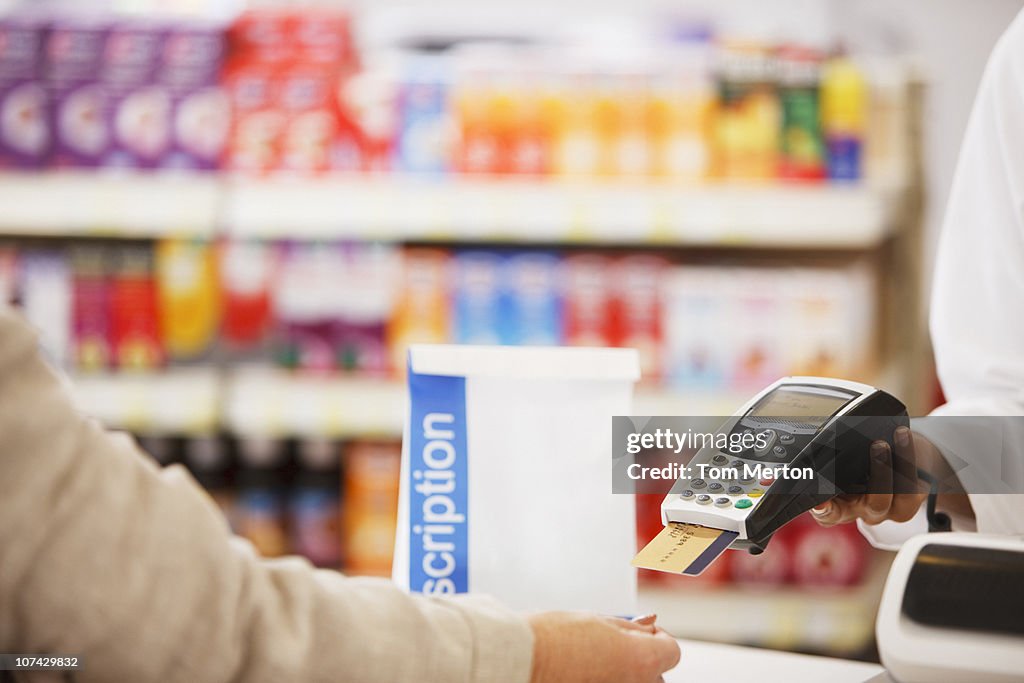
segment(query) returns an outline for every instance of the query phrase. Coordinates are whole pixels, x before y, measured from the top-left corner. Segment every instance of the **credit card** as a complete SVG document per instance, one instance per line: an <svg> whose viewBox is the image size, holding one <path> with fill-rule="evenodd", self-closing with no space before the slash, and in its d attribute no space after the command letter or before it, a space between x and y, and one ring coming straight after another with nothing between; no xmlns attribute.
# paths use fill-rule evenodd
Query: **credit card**
<svg viewBox="0 0 1024 683"><path fill-rule="evenodd" d="M728 548L738 536L737 532L720 530L691 524L673 522L668 524L661 532L636 555L632 562L634 567L687 575L698 575Z"/></svg>

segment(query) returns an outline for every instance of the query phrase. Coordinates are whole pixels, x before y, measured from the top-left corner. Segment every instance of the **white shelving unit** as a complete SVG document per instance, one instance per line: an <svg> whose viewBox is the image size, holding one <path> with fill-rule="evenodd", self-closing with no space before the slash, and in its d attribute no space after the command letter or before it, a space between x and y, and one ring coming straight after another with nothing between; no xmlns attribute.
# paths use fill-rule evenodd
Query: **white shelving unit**
<svg viewBox="0 0 1024 683"><path fill-rule="evenodd" d="M145 432L176 434L208 433L219 428L238 435L284 436L325 436L334 438L377 437L400 438L407 400L403 382L391 379L309 375L262 367L242 368L227 372L201 367L162 372L79 375L72 378L72 387L78 408L113 428ZM729 415L748 397L743 392L689 393L642 386L636 390L633 413L639 415Z"/></svg>
<svg viewBox="0 0 1024 683"><path fill-rule="evenodd" d="M207 368L192 368L148 373L127 373L72 376L71 389L76 405L83 412L98 419L110 428L139 432L199 434L214 432L221 424L221 394L223 387L219 373Z"/></svg>
<svg viewBox="0 0 1024 683"><path fill-rule="evenodd" d="M108 171L0 174L0 234L63 236L132 237L145 238L182 234L202 236L213 234L223 191L221 182L213 174L165 174L117 173Z"/></svg>
<svg viewBox="0 0 1024 683"><path fill-rule="evenodd" d="M531 181L527 180L336 178L314 179L231 179L222 218L230 234L244 237L353 238L436 241L508 241L541 243L662 244L717 246L816 248L866 248L879 244L894 228L900 192L866 186L686 185L645 181Z"/></svg>
<svg viewBox="0 0 1024 683"><path fill-rule="evenodd" d="M760 248L865 249L879 245L897 227L903 193L899 189L864 185L685 185L644 181L593 181L329 176L313 178L255 178L157 173L57 172L0 175L0 234L69 236L158 237L173 235L208 237L223 233L244 238L367 239L401 241L635 244Z"/></svg>

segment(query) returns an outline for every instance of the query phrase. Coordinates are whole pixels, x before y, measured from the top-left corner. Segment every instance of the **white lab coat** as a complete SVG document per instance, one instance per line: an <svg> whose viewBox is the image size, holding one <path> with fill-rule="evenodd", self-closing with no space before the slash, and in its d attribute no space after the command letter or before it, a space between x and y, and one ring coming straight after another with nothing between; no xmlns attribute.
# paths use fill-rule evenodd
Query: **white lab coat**
<svg viewBox="0 0 1024 683"><path fill-rule="evenodd" d="M938 372L948 402L934 411L933 416L1024 416L1024 12L1020 13L998 42L990 57L980 85L960 153L939 245L931 306L930 325ZM981 435L974 429L959 428L954 420L927 418L913 427L931 439L942 450L956 453L969 464L960 474L975 512L978 532L1024 535L1024 495L992 494L995 490L1024 492L1024 417L989 422L998 425L992 434ZM922 516L904 526L887 523L874 528L860 525L873 542L890 543L910 531L924 531Z"/></svg>

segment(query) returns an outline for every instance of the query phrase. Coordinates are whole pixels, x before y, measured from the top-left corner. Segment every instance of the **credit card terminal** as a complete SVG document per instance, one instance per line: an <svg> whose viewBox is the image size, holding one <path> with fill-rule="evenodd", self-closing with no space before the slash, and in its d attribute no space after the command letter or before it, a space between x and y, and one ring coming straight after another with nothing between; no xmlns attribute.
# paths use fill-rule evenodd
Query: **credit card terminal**
<svg viewBox="0 0 1024 683"><path fill-rule="evenodd" d="M718 433L728 435L729 448L718 448L724 441L700 449L662 502L662 523L682 522L738 533L731 546L761 553L775 531L805 511L838 495L864 493L867 489L870 444L879 439L891 444L896 427L910 425L906 407L895 397L875 387L849 381L816 377L784 377L759 393L723 424Z"/></svg>

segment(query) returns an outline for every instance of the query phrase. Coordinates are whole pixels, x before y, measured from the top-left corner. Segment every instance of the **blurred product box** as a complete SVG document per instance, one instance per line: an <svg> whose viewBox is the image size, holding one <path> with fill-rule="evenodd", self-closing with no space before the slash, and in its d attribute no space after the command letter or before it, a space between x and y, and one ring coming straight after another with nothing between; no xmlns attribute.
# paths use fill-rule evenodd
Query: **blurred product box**
<svg viewBox="0 0 1024 683"><path fill-rule="evenodd" d="M308 243L292 242L282 246L278 283L274 290L274 308L276 316L277 357L282 366L322 372L334 370L337 345L335 320L338 314L336 293L347 285L343 277L345 271L344 254L339 245L331 243Z"/></svg>
<svg viewBox="0 0 1024 683"><path fill-rule="evenodd" d="M778 93L777 63L770 46L756 43L728 42L719 44L716 67L720 106L716 116L714 138L715 176L728 179L770 179L776 177L779 151L780 117Z"/></svg>
<svg viewBox="0 0 1024 683"><path fill-rule="evenodd" d="M103 155L103 165L116 168L151 169L158 167L171 146L172 136L172 116L170 95L156 81L161 67L164 44L169 28L160 22L137 20L118 20L111 25L106 42L101 74L102 82L109 99L108 117L111 133L110 144Z"/></svg>
<svg viewBox="0 0 1024 683"><path fill-rule="evenodd" d="M280 144L285 115L277 108L279 82L277 77L278 65L239 57L227 63L224 74L224 84L232 111L231 125L224 164L227 169L255 173L264 173L276 168L280 154Z"/></svg>
<svg viewBox="0 0 1024 683"><path fill-rule="evenodd" d="M170 361L192 361L210 359L220 331L222 295L218 288L216 253L213 244L198 240L175 240L167 239L156 244L155 258L161 338Z"/></svg>
<svg viewBox="0 0 1024 683"><path fill-rule="evenodd" d="M387 333L388 343L391 350L391 367L397 372L405 372L407 347L414 343L443 343L449 340L452 313L448 294L450 257L445 251L437 249L410 248L403 251L399 290Z"/></svg>
<svg viewBox="0 0 1024 683"><path fill-rule="evenodd" d="M217 245L219 288L223 297L222 312L221 339L223 351L229 358L250 360L269 357L268 343L273 322L273 314L271 290L277 282L277 251L272 245L253 240L232 240Z"/></svg>
<svg viewBox="0 0 1024 683"><path fill-rule="evenodd" d="M101 248L81 246L73 249L70 254L73 277L73 355L74 365L79 371L94 372L110 369L113 360L111 307L111 288L109 254Z"/></svg>
<svg viewBox="0 0 1024 683"><path fill-rule="evenodd" d="M394 541L397 522L398 493L401 458L401 445L393 442L353 441L346 445L344 456L344 490L345 512L342 526L343 544L345 551L345 571L353 574L390 575L394 549Z"/></svg>
<svg viewBox="0 0 1024 683"><path fill-rule="evenodd" d="M606 347L614 345L613 306L612 260L605 255L584 253L566 256L562 263L562 283L564 299L563 344L574 346Z"/></svg>
<svg viewBox="0 0 1024 683"><path fill-rule="evenodd" d="M71 336L72 290L71 273L67 263L58 252L44 251L33 251L22 255L19 262L19 284L20 302L26 319L39 331L41 347L54 365L61 366L67 362L71 353Z"/></svg>
<svg viewBox="0 0 1024 683"><path fill-rule="evenodd" d="M339 274L338 288L331 294L336 306L334 341L336 345L336 364L339 369L373 375L384 375L389 369L389 350L387 344L387 328L395 307L401 262L399 252L389 245L373 244L347 244L344 248L344 270Z"/></svg>
<svg viewBox="0 0 1024 683"><path fill-rule="evenodd" d="M672 386L682 389L747 389L759 387L785 374L833 376L859 376L870 370L874 360L874 339L871 332L876 303L876 283L868 269L855 265L842 268L804 268L678 267L668 276L664 302L666 373Z"/></svg>
<svg viewBox="0 0 1024 683"><path fill-rule="evenodd" d="M110 297L111 305L111 344L114 366L120 370L137 371L152 370L162 365L165 357L160 331L157 287L154 275L152 252L142 247L123 247L116 252L116 265L112 276Z"/></svg>
<svg viewBox="0 0 1024 683"><path fill-rule="evenodd" d="M501 344L507 336L507 322L502 315L502 283L503 257L498 253L479 250L457 252L453 258L453 325L452 338L456 344L492 345Z"/></svg>
<svg viewBox="0 0 1024 683"><path fill-rule="evenodd" d="M405 60L397 95L398 119L398 128L396 136L394 169L410 173L439 174L448 172L450 168L453 127L448 99L451 79L449 61L443 58L418 57Z"/></svg>
<svg viewBox="0 0 1024 683"><path fill-rule="evenodd" d="M794 45L780 47L777 53L779 76L779 95L782 119L780 177L797 180L820 180L825 176L826 157L824 139L821 125L820 88L822 57L818 51Z"/></svg>
<svg viewBox="0 0 1024 683"><path fill-rule="evenodd" d="M663 313L662 298L665 285L664 281L670 265L666 259L650 255L637 254L620 258L614 266L613 281L615 290L612 306L613 345L638 349L641 367L641 377L645 380L659 380L663 369Z"/></svg>
<svg viewBox="0 0 1024 683"><path fill-rule="evenodd" d="M45 77L52 104L53 146L50 164L55 167L95 167L100 165L110 145L112 133L110 123L108 95L102 79L110 21L104 16L69 16L54 19L47 35L45 59Z"/></svg>
<svg viewBox="0 0 1024 683"><path fill-rule="evenodd" d="M502 289L499 333L502 343L514 345L549 346L561 343L562 313L559 260L554 254L539 252L522 252L507 256L502 265Z"/></svg>
<svg viewBox="0 0 1024 683"><path fill-rule="evenodd" d="M230 110L227 98L220 84L226 45L223 28L215 24L187 24L171 25L163 42L160 65L157 74L157 81L170 98L170 116L171 132L169 146L160 163L163 168L207 171L216 169L224 152L230 123Z"/></svg>
<svg viewBox="0 0 1024 683"><path fill-rule="evenodd" d="M48 96L43 79L43 60L47 24L41 17L26 15L0 16L0 169L37 169L46 165L52 142Z"/></svg>

